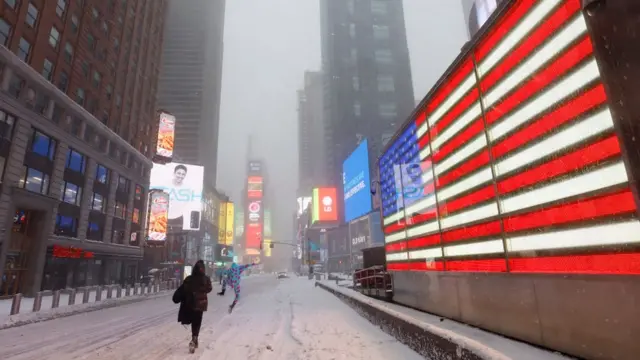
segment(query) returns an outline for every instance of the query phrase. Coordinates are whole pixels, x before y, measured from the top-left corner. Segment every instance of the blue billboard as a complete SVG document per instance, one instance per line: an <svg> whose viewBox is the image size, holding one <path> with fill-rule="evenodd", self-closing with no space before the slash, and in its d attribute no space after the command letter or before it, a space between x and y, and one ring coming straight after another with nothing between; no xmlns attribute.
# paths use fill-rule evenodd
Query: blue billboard
<svg viewBox="0 0 640 360"><path fill-rule="evenodd" d="M349 222L352 220L367 214L372 211L372 202L370 190L370 175L369 164L368 143L366 138L343 163L343 176L344 204L345 222Z"/></svg>

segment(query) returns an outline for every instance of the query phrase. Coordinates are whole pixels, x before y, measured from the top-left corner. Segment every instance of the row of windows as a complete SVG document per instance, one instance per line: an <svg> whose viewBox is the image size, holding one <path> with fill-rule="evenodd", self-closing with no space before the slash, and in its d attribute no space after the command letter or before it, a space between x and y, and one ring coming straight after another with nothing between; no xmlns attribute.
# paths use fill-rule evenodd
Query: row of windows
<svg viewBox="0 0 640 360"><path fill-rule="evenodd" d="M377 75L377 88L379 92L395 92L395 78L391 75ZM360 85L360 78L357 76L352 76L352 83L354 91L360 91L361 86Z"/></svg>
<svg viewBox="0 0 640 360"><path fill-rule="evenodd" d="M397 115L397 107L395 103L382 103L378 105L378 113L381 117L389 119L394 119ZM356 101L353 106L354 115L358 117L361 116L361 106L360 102Z"/></svg>
<svg viewBox="0 0 640 360"><path fill-rule="evenodd" d="M70 216L57 215L54 233L59 236L76 237L78 236L78 226L79 222L78 219ZM104 229L99 223L93 222L89 222L87 229L86 238L90 240L99 241L103 241ZM124 243L124 231L120 230L113 230L111 238L111 242L120 244Z"/></svg>
<svg viewBox="0 0 640 360"><path fill-rule="evenodd" d="M383 0L371 0L371 5L370 9L372 14L377 15L384 15L388 14L388 3ZM347 9L352 16L355 12L355 0L347 0Z"/></svg>
<svg viewBox="0 0 640 360"><path fill-rule="evenodd" d="M372 27L373 33L373 38L376 40L390 40L390 28L385 25L375 25L375 23ZM356 23L349 23L349 33L351 38L354 39L356 38Z"/></svg>

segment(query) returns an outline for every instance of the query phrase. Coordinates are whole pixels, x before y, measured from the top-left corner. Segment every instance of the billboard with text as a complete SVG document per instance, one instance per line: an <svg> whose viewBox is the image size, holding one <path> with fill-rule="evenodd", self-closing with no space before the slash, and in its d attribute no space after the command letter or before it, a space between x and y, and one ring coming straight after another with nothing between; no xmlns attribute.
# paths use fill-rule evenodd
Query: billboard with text
<svg viewBox="0 0 640 360"><path fill-rule="evenodd" d="M343 163L343 178L344 200L344 211L345 223L369 213L372 209L372 204L370 184L370 175L368 141L365 139Z"/></svg>
<svg viewBox="0 0 640 360"><path fill-rule="evenodd" d="M170 226L178 226L185 230L199 230L200 226L200 217L202 210L204 168L202 166L177 163L159 164L155 163L151 171L150 182L150 188L164 191L169 194L170 202L168 216Z"/></svg>
<svg viewBox="0 0 640 360"><path fill-rule="evenodd" d="M312 223L333 222L338 221L337 202L337 195L336 188L313 188L312 207Z"/></svg>

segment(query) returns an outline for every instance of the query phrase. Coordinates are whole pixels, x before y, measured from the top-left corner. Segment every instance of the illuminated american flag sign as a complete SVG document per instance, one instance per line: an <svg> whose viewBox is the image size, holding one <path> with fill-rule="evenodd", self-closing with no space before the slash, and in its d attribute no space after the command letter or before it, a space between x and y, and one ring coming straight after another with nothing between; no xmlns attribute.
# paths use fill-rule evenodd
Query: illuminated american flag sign
<svg viewBox="0 0 640 360"><path fill-rule="evenodd" d="M418 113L394 140L379 161L383 221L389 270L421 270L527 272L640 273L640 226L607 99L579 0L522 0L513 2L471 51L459 58L455 66L426 100Z"/></svg>

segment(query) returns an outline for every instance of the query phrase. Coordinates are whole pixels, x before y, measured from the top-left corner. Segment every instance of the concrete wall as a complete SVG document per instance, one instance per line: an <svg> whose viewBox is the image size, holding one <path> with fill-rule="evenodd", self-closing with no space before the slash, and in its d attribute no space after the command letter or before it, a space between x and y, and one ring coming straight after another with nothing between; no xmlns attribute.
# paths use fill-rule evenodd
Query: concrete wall
<svg viewBox="0 0 640 360"><path fill-rule="evenodd" d="M490 273L412 272L393 272L394 290L394 301L408 306L541 346L588 359L638 359L640 352L640 283L636 277L614 276L502 274Z"/></svg>

